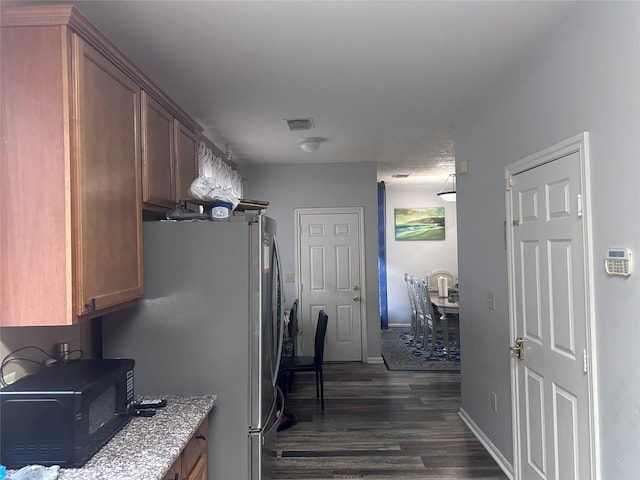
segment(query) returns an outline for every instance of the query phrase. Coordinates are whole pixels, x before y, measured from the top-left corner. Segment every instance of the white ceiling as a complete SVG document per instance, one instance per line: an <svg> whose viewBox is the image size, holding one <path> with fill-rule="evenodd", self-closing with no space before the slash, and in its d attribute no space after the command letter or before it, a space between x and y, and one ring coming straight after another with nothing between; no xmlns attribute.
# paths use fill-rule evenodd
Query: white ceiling
<svg viewBox="0 0 640 480"><path fill-rule="evenodd" d="M237 164L375 161L378 165L378 179L393 183L392 173L411 173L403 182L422 183L442 182L454 169L455 157L452 127L459 113L576 6L577 2L543 1L207 1L93 1L75 1L82 11L168 94L205 128L205 135L221 148L229 142ZM314 118L315 128L307 132L290 132L284 119ZM319 151L305 154L298 146L305 137L325 138Z"/></svg>

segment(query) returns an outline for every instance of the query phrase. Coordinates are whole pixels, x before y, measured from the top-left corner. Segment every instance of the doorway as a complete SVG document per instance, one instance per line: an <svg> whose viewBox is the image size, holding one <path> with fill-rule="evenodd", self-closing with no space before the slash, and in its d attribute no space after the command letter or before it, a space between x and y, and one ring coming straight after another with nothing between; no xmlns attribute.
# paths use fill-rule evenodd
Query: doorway
<svg viewBox="0 0 640 480"><path fill-rule="evenodd" d="M584 133L506 167L509 276L510 327L513 339L511 367L513 412L514 478L520 480L557 478L578 480L596 478L597 424L595 401L595 353L593 305L588 163L588 134Z"/></svg>
<svg viewBox="0 0 640 480"><path fill-rule="evenodd" d="M300 348L304 355L313 355L313 346L316 322L319 310L325 310L329 317L326 338L325 359L329 361L363 361L366 357L366 322L366 303L362 297L366 289L364 283L363 208L316 208L296 209L296 266L298 282L297 287L299 302Z"/></svg>

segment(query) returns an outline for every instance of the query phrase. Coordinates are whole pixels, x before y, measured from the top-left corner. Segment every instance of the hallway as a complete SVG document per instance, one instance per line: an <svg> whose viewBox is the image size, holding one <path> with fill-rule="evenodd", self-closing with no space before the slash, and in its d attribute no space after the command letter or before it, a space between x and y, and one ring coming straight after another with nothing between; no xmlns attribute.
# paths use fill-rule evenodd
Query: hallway
<svg viewBox="0 0 640 480"><path fill-rule="evenodd" d="M345 479L375 479L398 480L420 479L493 480L507 478L491 457L458 416L460 401L460 374L451 372L410 372L388 371L383 364L331 363L325 365L325 412L321 412L319 402L315 397L314 374L297 374L292 392L287 395L286 410L296 416L297 424L277 434L278 468L278 479L314 480Z"/></svg>

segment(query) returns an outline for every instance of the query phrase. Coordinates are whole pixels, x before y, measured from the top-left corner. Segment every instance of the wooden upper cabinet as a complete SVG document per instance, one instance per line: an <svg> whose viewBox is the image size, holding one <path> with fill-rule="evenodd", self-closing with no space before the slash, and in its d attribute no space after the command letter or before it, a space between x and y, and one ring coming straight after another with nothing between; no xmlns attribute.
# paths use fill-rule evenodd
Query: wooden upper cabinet
<svg viewBox="0 0 640 480"><path fill-rule="evenodd" d="M176 119L174 123L175 153L176 201L189 200L191 197L188 192L191 184L198 175L198 145L199 135Z"/></svg>
<svg viewBox="0 0 640 480"><path fill-rule="evenodd" d="M142 148L143 204L144 208L166 210L174 207L176 197L174 161L174 117L167 109L147 93L143 91L141 104L142 118Z"/></svg>
<svg viewBox="0 0 640 480"><path fill-rule="evenodd" d="M142 246L140 192L140 141L139 136L140 106L140 87L132 80L79 37L74 35L74 74L76 123L74 130L79 134L76 139L77 159L74 163L76 180L74 187L77 251L75 285L77 293L76 315L91 314L141 297L143 292L142 269Z"/></svg>
<svg viewBox="0 0 640 480"><path fill-rule="evenodd" d="M100 51L78 36L69 25L73 11L67 6L1 8L1 78L0 231L0 325L68 325L136 302L143 295L139 122L140 118L140 87ZM85 19L80 17L80 31Z"/></svg>
<svg viewBox="0 0 640 480"><path fill-rule="evenodd" d="M0 105L0 326L41 325L67 325L136 303L143 296L142 225L143 197L145 207L161 212L171 209L185 194L197 171L197 140L202 128L174 103L73 5L0 5Z"/></svg>
<svg viewBox="0 0 640 480"><path fill-rule="evenodd" d="M188 192L191 183L196 177L198 173L197 162L199 134L172 115L174 114L143 90L141 103L142 117L142 164L143 186L143 208L154 211L164 212L174 207L180 200L187 200L191 198Z"/></svg>

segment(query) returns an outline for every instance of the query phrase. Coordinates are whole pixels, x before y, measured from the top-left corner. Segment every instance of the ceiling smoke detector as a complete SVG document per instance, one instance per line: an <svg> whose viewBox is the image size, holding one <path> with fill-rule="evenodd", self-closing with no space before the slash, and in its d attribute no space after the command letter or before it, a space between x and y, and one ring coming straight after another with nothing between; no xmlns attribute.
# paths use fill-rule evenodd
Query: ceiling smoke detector
<svg viewBox="0 0 640 480"><path fill-rule="evenodd" d="M300 146L303 151L308 152L312 152L317 151L320 147L320 139L314 138L308 138L300 143Z"/></svg>
<svg viewBox="0 0 640 480"><path fill-rule="evenodd" d="M308 118L306 119L292 119L286 120L290 131L294 131L309 130L314 127L314 122L312 118Z"/></svg>

